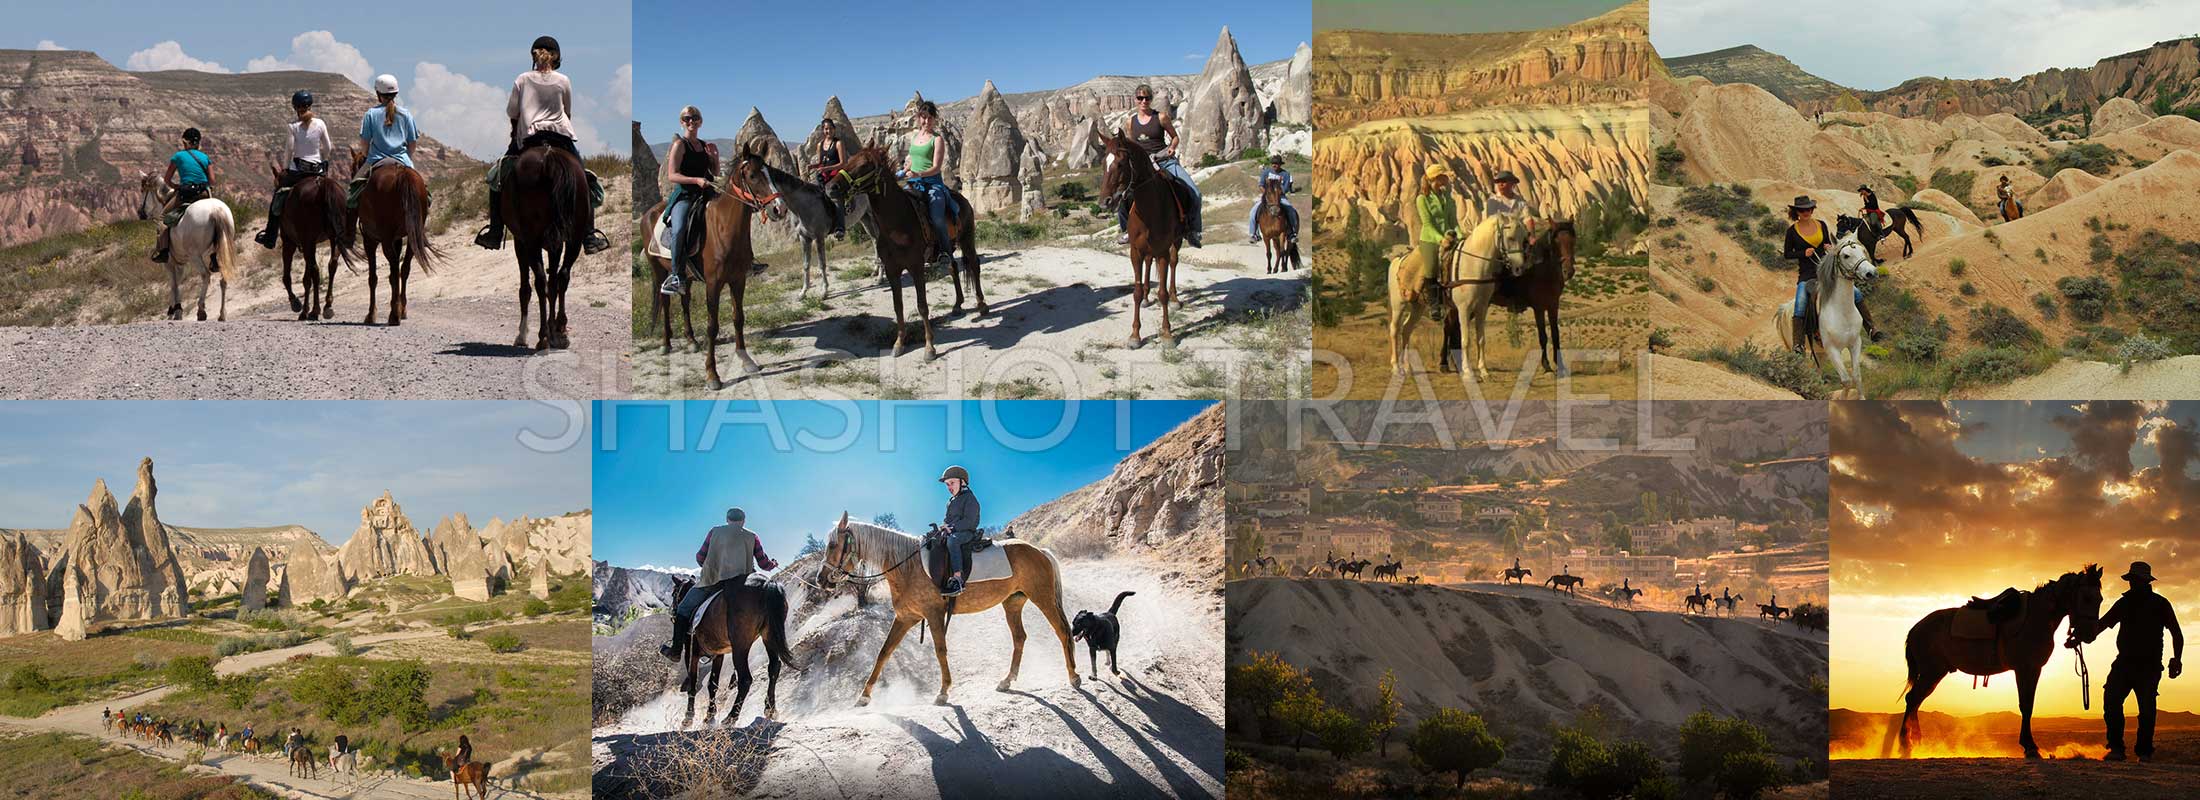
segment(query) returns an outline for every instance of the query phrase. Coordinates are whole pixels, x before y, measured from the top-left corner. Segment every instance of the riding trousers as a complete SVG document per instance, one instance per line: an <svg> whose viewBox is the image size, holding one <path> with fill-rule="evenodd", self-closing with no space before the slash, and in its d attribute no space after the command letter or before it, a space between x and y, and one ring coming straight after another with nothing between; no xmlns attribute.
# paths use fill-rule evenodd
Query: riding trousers
<svg viewBox="0 0 2200 800"><path fill-rule="evenodd" d="M928 205L938 253L944 255L952 250L952 243L948 231L947 212L951 194L941 177L933 176L909 178L907 184L911 189L924 193L928 198Z"/></svg>
<svg viewBox="0 0 2200 800"><path fill-rule="evenodd" d="M2156 705L2158 689L2162 674L2160 663L2149 659L2126 660L2118 657L2113 663L2103 686L2103 711L2107 732L2107 745L2112 752L2123 752L2124 702L2126 695L2133 695L2138 707L2138 720L2134 752L2141 757L2151 756L2154 752L2153 737L2157 713Z"/></svg>
<svg viewBox="0 0 2200 800"><path fill-rule="evenodd" d="M1297 211L1286 196L1281 201L1286 218L1287 231L1292 235L1296 236L1299 220ZM1260 236L1259 219L1263 204L1256 202L1249 213L1248 228L1249 236Z"/></svg>
<svg viewBox="0 0 2200 800"><path fill-rule="evenodd" d="M1191 205L1187 212L1186 222L1191 231L1197 232L1203 229L1201 223L1201 193L1195 181L1175 158L1159 158L1155 160L1156 168L1180 181L1189 191L1191 198ZM1126 231L1129 209L1127 201L1118 207L1118 228Z"/></svg>
<svg viewBox="0 0 2200 800"><path fill-rule="evenodd" d="M708 587L697 587L687 592L674 610L675 624L685 627L692 625L694 616L709 598L742 584L748 578L746 574L725 579Z"/></svg>
<svg viewBox="0 0 2200 800"><path fill-rule="evenodd" d="M1813 291L1811 286L1815 281L1798 281L1794 301L1795 313L1799 316L1805 315L1809 302L1807 294ZM1855 302L1861 307L1862 301L1861 287L1852 287Z"/></svg>
<svg viewBox="0 0 2200 800"><path fill-rule="evenodd" d="M202 184L182 184L177 190L165 208L162 218L164 228L173 228L180 220L186 209L194 203L210 196L209 186Z"/></svg>

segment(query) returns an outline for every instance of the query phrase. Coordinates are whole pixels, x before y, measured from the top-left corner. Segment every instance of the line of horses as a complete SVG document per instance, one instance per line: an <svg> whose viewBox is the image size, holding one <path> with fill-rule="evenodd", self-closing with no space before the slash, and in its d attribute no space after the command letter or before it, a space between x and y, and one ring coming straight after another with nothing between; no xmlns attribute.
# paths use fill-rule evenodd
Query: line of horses
<svg viewBox="0 0 2200 800"><path fill-rule="evenodd" d="M447 254L429 240L430 195L425 177L410 166L387 160L366 169L363 152L353 152L351 175L368 175L356 209L346 207L346 186L328 174L306 176L290 188L278 228L286 297L299 320L332 320L337 264L356 270L354 262L364 255L369 306L362 324L375 325L378 310L379 256L389 267L389 296L385 322L394 328L409 316L409 275L416 261L425 275ZM584 165L576 155L552 146L540 145L523 150L503 172L500 216L510 233L519 272L519 328L513 345L526 348L531 294L538 320L535 350L570 347L566 300L572 269L595 222ZM227 286L245 276L236 255L236 223L227 203L210 196L189 205L171 233L169 319L182 319L181 285L186 268L203 273L197 319L205 322L207 291L218 273L221 292L216 321L226 321ZM139 219L156 218L174 193L151 172L140 172ZM292 287L294 261L303 259L302 295ZM329 251L324 265L318 252L324 243ZM270 167L275 178L281 178L281 167Z"/></svg>
<svg viewBox="0 0 2200 800"><path fill-rule="evenodd" d="M227 726L208 726L202 720L183 723L164 718L120 713L103 717L101 726L127 739L136 739L165 748L178 746L179 741L209 752L252 758L274 758L286 762L289 777L318 779L323 768L357 783L362 758L356 747L337 754L331 747L327 758L317 758L310 739L286 747L269 741L269 737L228 732ZM437 753L454 782L454 793L463 792L486 800L490 766L480 761L459 762L456 753Z"/></svg>

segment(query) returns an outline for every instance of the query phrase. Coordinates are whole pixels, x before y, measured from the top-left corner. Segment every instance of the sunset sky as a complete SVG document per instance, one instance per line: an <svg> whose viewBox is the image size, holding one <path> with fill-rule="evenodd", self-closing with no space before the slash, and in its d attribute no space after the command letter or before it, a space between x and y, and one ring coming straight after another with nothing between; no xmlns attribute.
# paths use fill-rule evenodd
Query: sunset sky
<svg viewBox="0 0 2200 800"><path fill-rule="evenodd" d="M1832 404L1832 481L1833 615L1830 700L1834 708L1898 712L1905 671L1902 647L1909 628L1928 612L2012 586L2027 590L2092 561L2105 567L2103 613L2129 586L2119 578L2133 560L2148 560L2184 625L2200 619L2200 559L2184 551L2200 541L2200 403L2071 402L1877 402ZM2100 686L2115 655L2112 630L2087 647L2095 704L2092 711L2081 710L2072 654L2060 650L2043 673L2036 714L2098 715ZM2014 682L2006 672L1978 691L1961 673L1945 679L1923 708L1958 714L2016 710ZM2163 710L2200 709L2200 676L2162 682Z"/></svg>

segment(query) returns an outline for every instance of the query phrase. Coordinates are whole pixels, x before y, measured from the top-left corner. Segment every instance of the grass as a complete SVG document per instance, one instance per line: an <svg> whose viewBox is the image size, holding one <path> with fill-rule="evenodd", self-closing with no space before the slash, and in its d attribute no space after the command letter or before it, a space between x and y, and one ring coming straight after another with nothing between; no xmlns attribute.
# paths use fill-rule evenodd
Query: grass
<svg viewBox="0 0 2200 800"><path fill-rule="evenodd" d="M2141 233L2135 242L2114 256L2115 273L2120 284L2118 294L2122 301L2120 310L2127 312L2140 330L2160 340L2178 355L2200 352L2200 314L2194 313L2194 299L2200 291L2200 242L2174 240L2151 228Z"/></svg>
<svg viewBox="0 0 2200 800"><path fill-rule="evenodd" d="M1929 180L1929 186L1945 193L1961 202L1967 202L1977 177L1976 171L1952 171L1945 168L1935 169Z"/></svg>
<svg viewBox="0 0 2200 800"><path fill-rule="evenodd" d="M1753 342L1746 342L1739 347L1712 347L1688 356L1694 360L1719 363L1736 372L1795 393L1806 399L1826 399L1831 388L1823 373L1814 368L1806 356L1789 351L1761 348Z"/></svg>
<svg viewBox="0 0 2200 800"><path fill-rule="evenodd" d="M7 764L6 784L17 788L37 787L37 792L15 796L78 800L274 800L277 796L246 783L243 778L187 772L181 763L146 755L128 747L108 745L92 737L55 733L0 736L0 763Z"/></svg>

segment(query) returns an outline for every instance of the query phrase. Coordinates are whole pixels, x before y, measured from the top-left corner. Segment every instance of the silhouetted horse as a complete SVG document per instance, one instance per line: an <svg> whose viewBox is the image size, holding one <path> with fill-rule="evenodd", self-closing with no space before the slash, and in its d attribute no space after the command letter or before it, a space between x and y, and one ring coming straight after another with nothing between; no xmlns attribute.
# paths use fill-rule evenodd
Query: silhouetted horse
<svg viewBox="0 0 2200 800"><path fill-rule="evenodd" d="M2040 757L2031 730L2031 717L2040 673L2056 649L2054 635L2065 617L2070 618L2070 635L2083 641L2098 636L2102 569L2090 563L2077 572L2067 573L2026 593L2019 616L1999 622L1994 638L1971 638L1954 636L1954 623L1961 609L1945 608L1931 612L1911 628L1904 645L1909 674L1904 694L1905 708L1900 734L1901 756L1909 757L1913 740L1923 733L1917 722L1918 708L1945 676L1958 670L1979 677L2015 671L2022 722L2019 740L2026 758Z"/></svg>

